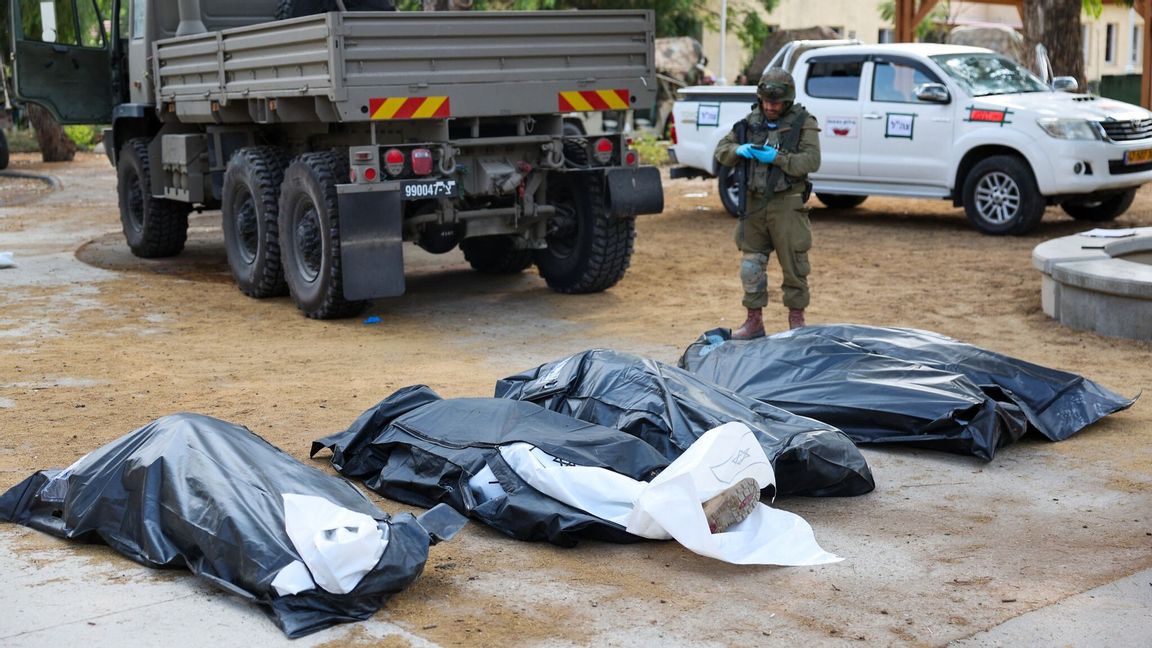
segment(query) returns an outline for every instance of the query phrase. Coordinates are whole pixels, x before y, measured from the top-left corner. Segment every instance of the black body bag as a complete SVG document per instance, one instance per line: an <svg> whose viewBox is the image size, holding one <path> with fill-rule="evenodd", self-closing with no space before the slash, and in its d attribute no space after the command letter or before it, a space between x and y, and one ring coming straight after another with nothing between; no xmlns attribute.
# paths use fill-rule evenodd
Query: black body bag
<svg viewBox="0 0 1152 648"><path fill-rule="evenodd" d="M378 509L351 483L302 464L243 427L194 413L165 416L88 454L66 470L39 471L0 497L0 518L72 540L106 543L118 552L147 567L186 568L216 586L264 606L287 636L295 638L339 623L367 619L382 606L387 597L405 588L420 574L427 559L430 540L451 537L464 522L454 512L438 510L419 520L406 513L391 517ZM282 568L302 559L287 534L282 494L309 495L375 519L387 536L387 545L373 568L347 593L335 594L318 587L290 595L279 595L271 584ZM447 522L450 528L428 523L436 519Z"/></svg>
<svg viewBox="0 0 1152 648"><path fill-rule="evenodd" d="M499 446L525 441L564 462L609 469L639 481L648 481L669 464L663 455L640 439L620 431L574 419L526 402L489 398L443 399L423 384L403 388L362 414L347 430L313 442L312 456L324 448L332 450L331 464L344 476L364 481L366 486L385 497L424 508L443 503L519 540L546 541L563 546L574 546L580 538L633 543L644 539L626 532L624 527L571 506L533 489L504 461ZM487 473L495 488L482 493L473 478Z"/></svg>
<svg viewBox="0 0 1152 648"><path fill-rule="evenodd" d="M672 462L709 429L737 420L752 429L773 465L778 495L849 496L871 492L875 486L871 471L855 444L837 428L737 394L673 366L630 354L596 348L497 381L495 396L530 401L553 411L625 432L646 441Z"/></svg>

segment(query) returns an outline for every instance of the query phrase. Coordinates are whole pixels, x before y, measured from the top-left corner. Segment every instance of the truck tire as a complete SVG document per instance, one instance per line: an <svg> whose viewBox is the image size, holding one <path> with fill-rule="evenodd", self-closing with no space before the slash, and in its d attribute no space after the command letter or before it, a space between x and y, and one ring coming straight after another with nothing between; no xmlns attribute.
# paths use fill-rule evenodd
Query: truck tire
<svg viewBox="0 0 1152 648"><path fill-rule="evenodd" d="M279 201L279 226L282 266L291 297L299 309L308 317L318 319L332 319L356 315L367 305L365 301L351 301L344 298L340 249L340 230L336 184L336 175L341 165L336 153L304 153L295 158L285 170Z"/></svg>
<svg viewBox="0 0 1152 648"><path fill-rule="evenodd" d="M10 151L6 137L2 131L0 131L0 170L6 169L9 165L10 159Z"/></svg>
<svg viewBox="0 0 1152 648"><path fill-rule="evenodd" d="M550 201L557 211L547 224L547 249L534 251L534 259L540 274L553 291L572 294L600 292L616 284L624 275L630 262L635 234L635 220L631 218L616 218L609 215L602 176L595 173L569 172L557 176L549 187ZM586 162L586 155L582 147L568 147L566 154L569 160L578 163Z"/></svg>
<svg viewBox="0 0 1152 648"><path fill-rule="evenodd" d="M828 208L835 209L849 209L857 207L867 199L867 196L821 193L815 193L817 199Z"/></svg>
<svg viewBox="0 0 1152 648"><path fill-rule="evenodd" d="M127 141L122 147L117 165L117 173L119 204L122 227L128 245L134 255L143 258L159 258L177 255L183 250L187 238L188 220L191 205L153 196L151 189L148 138L135 138Z"/></svg>
<svg viewBox="0 0 1152 648"><path fill-rule="evenodd" d="M464 240L459 244L465 258L476 271L487 274L518 274L532 265L532 251L527 249L517 249L513 237L506 235L473 237Z"/></svg>
<svg viewBox="0 0 1152 648"><path fill-rule="evenodd" d="M229 267L239 289L245 294L256 299L285 295L289 292L283 275L278 231L279 197L284 170L288 163L288 155L283 149L273 146L257 146L238 149L227 164L222 187L222 226Z"/></svg>
<svg viewBox="0 0 1152 648"><path fill-rule="evenodd" d="M1132 188L1109 197L1101 199L1079 199L1069 200L1061 203L1061 207L1067 214L1075 219L1093 222L1103 222L1113 220L1128 210L1131 206L1136 196L1137 188Z"/></svg>
<svg viewBox="0 0 1152 648"><path fill-rule="evenodd" d="M718 191L722 205L729 214L734 217L739 217L739 195L738 188L736 184L736 173L734 167L720 166L717 173L718 183Z"/></svg>
<svg viewBox="0 0 1152 648"><path fill-rule="evenodd" d="M986 234L995 235L1023 235L1033 230L1043 217L1046 204L1036 185L1032 172L1025 161L1019 157L1008 155L997 155L985 159L976 164L968 174L963 185L963 202L967 217L977 229Z"/></svg>

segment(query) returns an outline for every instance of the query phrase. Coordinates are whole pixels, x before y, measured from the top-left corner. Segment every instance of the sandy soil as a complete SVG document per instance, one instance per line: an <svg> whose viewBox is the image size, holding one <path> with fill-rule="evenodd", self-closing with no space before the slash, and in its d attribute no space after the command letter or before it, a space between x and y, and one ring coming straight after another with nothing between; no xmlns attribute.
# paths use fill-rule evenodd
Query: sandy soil
<svg viewBox="0 0 1152 648"><path fill-rule="evenodd" d="M496 379L591 347L609 347L671 362L704 330L742 322L732 219L722 211L711 181L665 181L666 212L640 218L633 265L621 284L601 294L571 297L552 293L534 272L498 279L474 274L456 252L436 257L408 248L408 295L378 302L366 313L382 320L310 321L286 299L251 301L230 283L216 211L193 216L188 251L173 260L144 261L130 256L119 231L114 172L102 156L83 154L71 164L46 165L15 155L12 169L53 174L64 187L49 194L0 177L0 250L13 250L19 267L0 271L0 489L7 489L37 469L62 466L156 417L178 411L200 412L242 424L306 462L310 440L345 428L359 413L402 386L424 382L446 397L490 395ZM473 523L455 541L435 547L424 575L379 614L415 634L441 645L757 645L767 641L939 645L1152 565L1152 408L1141 402L1059 445L1026 438L990 462L910 450L865 450L877 479L877 492L856 499L780 499L775 505L806 517L825 548L847 558L837 565L797 569L727 566L689 553L671 542L621 546L589 542L571 550L516 542ZM1113 339L1067 329L1042 314L1030 250L1041 241L1089 229L1054 207L1031 236L1002 238L980 235L949 202L873 199L851 212L815 209L811 323L847 322L924 328L1041 364L1079 372L1129 396L1152 387L1148 342ZM1115 226L1152 226L1152 189ZM28 550L58 542L33 532L5 526L1 531ZM782 330L786 316L774 286L767 323ZM372 643L350 625L341 643ZM86 548L114 566L125 560L99 548ZM388 512L408 508L376 498ZM770 284L779 284L779 268L770 267Z"/></svg>

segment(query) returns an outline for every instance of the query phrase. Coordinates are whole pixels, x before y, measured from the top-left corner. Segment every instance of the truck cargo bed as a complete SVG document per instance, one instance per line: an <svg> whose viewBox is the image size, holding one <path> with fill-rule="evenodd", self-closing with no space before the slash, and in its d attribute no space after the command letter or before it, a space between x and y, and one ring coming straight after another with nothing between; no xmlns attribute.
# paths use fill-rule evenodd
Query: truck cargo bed
<svg viewBox="0 0 1152 648"><path fill-rule="evenodd" d="M482 117L649 107L656 97L651 11L538 11L534 12L335 12L157 41L153 65L161 111L189 122L230 122L361 121L395 119Z"/></svg>

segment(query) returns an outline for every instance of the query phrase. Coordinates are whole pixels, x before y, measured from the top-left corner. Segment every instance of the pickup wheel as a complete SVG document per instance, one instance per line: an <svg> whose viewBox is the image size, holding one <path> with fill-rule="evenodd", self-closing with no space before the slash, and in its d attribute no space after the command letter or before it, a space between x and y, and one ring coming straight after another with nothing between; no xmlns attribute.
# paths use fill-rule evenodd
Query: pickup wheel
<svg viewBox="0 0 1152 648"><path fill-rule="evenodd" d="M0 131L0 170L6 169L9 165L10 159L10 149L6 137L2 131Z"/></svg>
<svg viewBox="0 0 1152 648"><path fill-rule="evenodd" d="M1022 235L1031 231L1041 221L1045 208L1045 200L1040 194L1030 169L1025 161L1015 156L1000 155L987 158L976 164L966 177L963 189L963 199L966 215L976 228L984 233L994 235Z"/></svg>
<svg viewBox="0 0 1152 648"><path fill-rule="evenodd" d="M718 170L718 191L722 205L729 214L734 217L739 217L739 189L736 183L736 171L735 167L720 166Z"/></svg>
<svg viewBox="0 0 1152 648"><path fill-rule="evenodd" d="M363 310L367 302L345 300L342 290L342 273L340 249L340 229L335 175L341 170L341 161L335 153L306 153L295 158L285 171L279 200L279 219L280 247L285 278L293 301L306 316L317 319L330 319L352 316Z"/></svg>
<svg viewBox="0 0 1152 648"><path fill-rule="evenodd" d="M835 209L849 209L857 207L867 199L867 196L819 193L815 193L817 199L828 208Z"/></svg>
<svg viewBox="0 0 1152 648"><path fill-rule="evenodd" d="M570 172L553 176L548 189L550 201L557 211L548 221L546 233L547 249L534 251L533 256L540 274L551 288L557 292L574 294L600 292L616 284L624 275L630 262L635 234L635 220L631 218L615 218L609 214L606 203L606 193L601 175L593 172ZM566 146L565 157L577 164L587 163L587 155L581 146Z"/></svg>
<svg viewBox="0 0 1152 648"><path fill-rule="evenodd" d="M1079 199L1069 200L1061 203L1062 209L1070 216L1078 220L1101 222L1113 220L1128 210L1136 197L1137 188L1132 188L1102 199Z"/></svg>
<svg viewBox="0 0 1152 648"><path fill-rule="evenodd" d="M191 205L153 196L151 189L151 176L147 138L135 138L126 142L121 149L117 165L117 175L119 204L122 227L127 244L135 256L143 258L157 258L175 256L183 250L187 238L188 218Z"/></svg>
<svg viewBox="0 0 1152 648"><path fill-rule="evenodd" d="M469 238L462 241L460 247L465 258L476 271L487 274L518 274L532 265L532 251L527 249L517 249L513 236L503 235Z"/></svg>
<svg viewBox="0 0 1152 648"><path fill-rule="evenodd" d="M261 298L286 295L289 291L282 272L278 222L280 189L288 159L287 153L281 148L272 146L259 146L239 149L228 162L222 186L222 226L229 267L238 287L246 296Z"/></svg>

